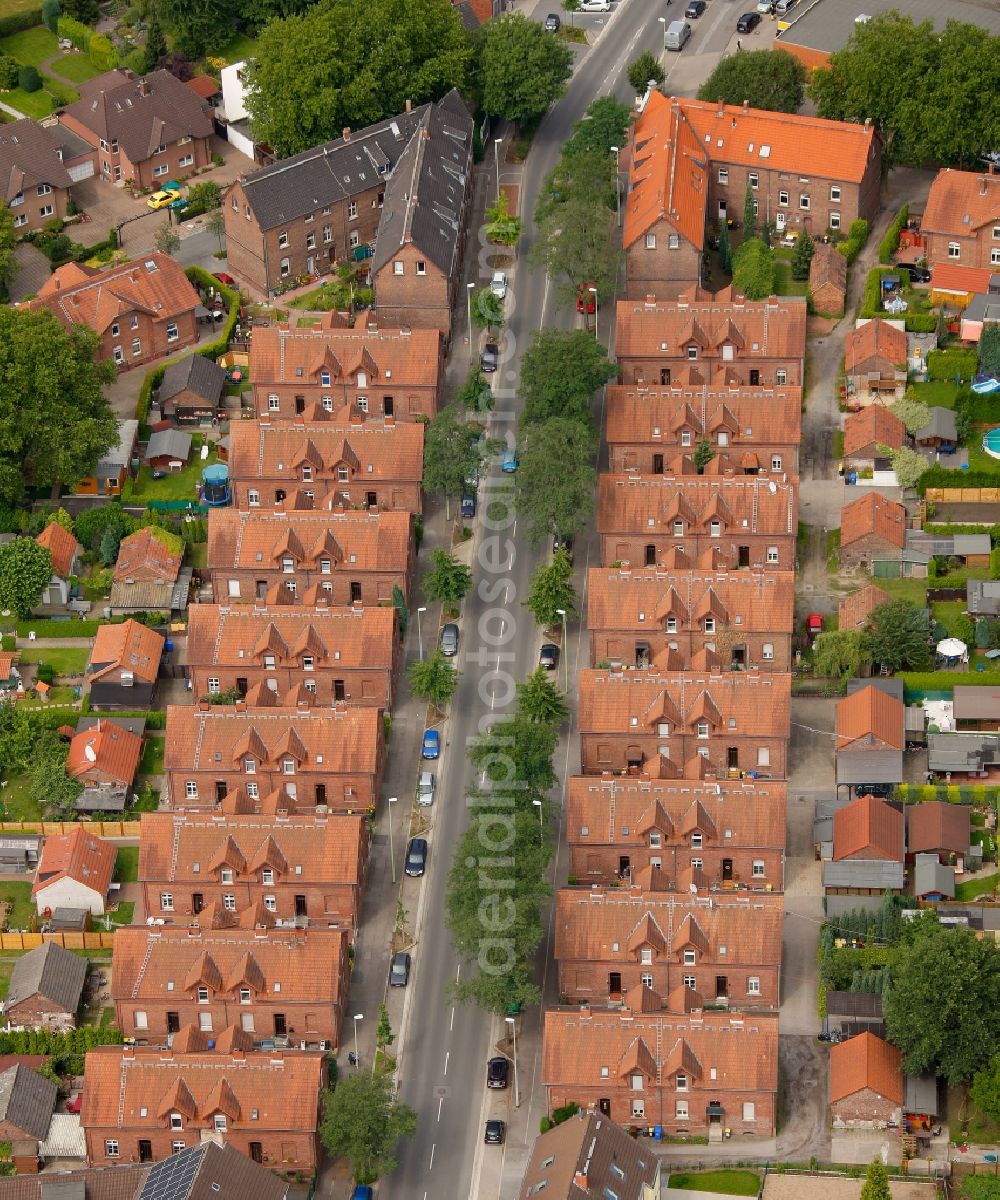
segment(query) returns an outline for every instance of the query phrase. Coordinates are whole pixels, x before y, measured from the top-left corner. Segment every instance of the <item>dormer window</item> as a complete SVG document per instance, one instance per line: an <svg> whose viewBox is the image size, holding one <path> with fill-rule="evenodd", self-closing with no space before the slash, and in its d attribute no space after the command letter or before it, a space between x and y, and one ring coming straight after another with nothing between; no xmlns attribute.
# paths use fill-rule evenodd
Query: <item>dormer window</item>
<svg viewBox="0 0 1000 1200"><path fill-rule="evenodd" d="M706 616L704 619L704 632L708 634L714 633L716 630L716 624L714 616Z"/></svg>
<svg viewBox="0 0 1000 1200"><path fill-rule="evenodd" d="M691 845L692 849L702 849L703 845L703 834L700 832L693 832L691 835Z"/></svg>
<svg viewBox="0 0 1000 1200"><path fill-rule="evenodd" d="M676 1081L675 1085L677 1091L687 1091L688 1087L688 1083L686 1075L679 1072L676 1077Z"/></svg>
<svg viewBox="0 0 1000 1200"><path fill-rule="evenodd" d="M721 522L717 520L710 521L710 537L717 538L721 536Z"/></svg>
<svg viewBox="0 0 1000 1200"><path fill-rule="evenodd" d="M696 951L692 948L688 948L683 951L683 964L687 966L694 965L696 964Z"/></svg>
<svg viewBox="0 0 1000 1200"><path fill-rule="evenodd" d="M250 1004L252 1001L251 992L248 987L241 987L239 994L240 1004Z"/></svg>
<svg viewBox="0 0 1000 1200"><path fill-rule="evenodd" d="M183 1126L182 1114L173 1111L170 1115L170 1126L171 1130L181 1130Z"/></svg>
<svg viewBox="0 0 1000 1200"><path fill-rule="evenodd" d="M659 722L657 728L657 736L660 737L666 738L670 736L670 726L668 722Z"/></svg>
<svg viewBox="0 0 1000 1200"><path fill-rule="evenodd" d="M302 669L305 671L310 671L314 670L315 662L314 657L310 655L304 655L302 661Z"/></svg>
<svg viewBox="0 0 1000 1200"><path fill-rule="evenodd" d="M332 561L329 559L321 559L320 564L320 570L321 574L330 574L332 569Z"/></svg>
<svg viewBox="0 0 1000 1200"><path fill-rule="evenodd" d="M709 736L709 725L707 721L699 721L697 725L697 737L700 739L707 739Z"/></svg>
<svg viewBox="0 0 1000 1200"><path fill-rule="evenodd" d="M270 868L264 868L262 871L262 883L266 885L270 885L274 883L274 871Z"/></svg>
<svg viewBox="0 0 1000 1200"><path fill-rule="evenodd" d="M690 447L692 444L692 435L690 430L681 430L680 443L682 447Z"/></svg>
<svg viewBox="0 0 1000 1200"><path fill-rule="evenodd" d="M302 469L302 481L309 482L313 480L313 471L312 466L304 465Z"/></svg>
<svg viewBox="0 0 1000 1200"><path fill-rule="evenodd" d="M694 345L689 345L687 348L687 358L690 360L697 360L698 356L698 348Z"/></svg>
<svg viewBox="0 0 1000 1200"><path fill-rule="evenodd" d="M651 965L653 962L653 952L651 948L642 948L640 951L640 963L643 965Z"/></svg>
<svg viewBox="0 0 1000 1200"><path fill-rule="evenodd" d="M720 430L717 436L717 442L720 447L727 447L729 444L729 432L722 430Z"/></svg>
<svg viewBox="0 0 1000 1200"><path fill-rule="evenodd" d="M668 616L666 620L666 633L676 633L678 630L677 619L673 616Z"/></svg>
<svg viewBox="0 0 1000 1200"><path fill-rule="evenodd" d="M359 370L357 373L356 383L358 388L363 389L367 387L367 376L366 372Z"/></svg>
<svg viewBox="0 0 1000 1200"><path fill-rule="evenodd" d="M673 533L676 538L684 535L684 524L682 520L675 520L673 523Z"/></svg>
<svg viewBox="0 0 1000 1200"><path fill-rule="evenodd" d="M282 759L282 773L287 776L294 775L295 773L295 763L294 759L288 758Z"/></svg>
<svg viewBox="0 0 1000 1200"><path fill-rule="evenodd" d="M290 574L294 573L294 566L295 566L293 558L289 557L284 557L282 560L282 572L286 574Z"/></svg>
<svg viewBox="0 0 1000 1200"><path fill-rule="evenodd" d="M207 986L199 986L197 990L197 999L199 1003L208 1003L209 999L209 992Z"/></svg>
<svg viewBox="0 0 1000 1200"><path fill-rule="evenodd" d="M649 843L650 848L657 849L661 848L662 844L662 834L654 831L649 834Z"/></svg>
<svg viewBox="0 0 1000 1200"><path fill-rule="evenodd" d="M326 370L321 372L320 381L322 386L326 387L330 386L331 380L330 372Z"/></svg>
<svg viewBox="0 0 1000 1200"><path fill-rule="evenodd" d="M224 884L232 884L234 877L232 869L223 867L221 871L220 881Z"/></svg>
<svg viewBox="0 0 1000 1200"><path fill-rule="evenodd" d="M276 660L274 655L264 654L264 666L266 670L274 670L276 665Z"/></svg>
<svg viewBox="0 0 1000 1200"><path fill-rule="evenodd" d="M344 483L349 482L350 473L349 472L349 467L343 466L337 468L337 476L338 482L342 482Z"/></svg>
<svg viewBox="0 0 1000 1200"><path fill-rule="evenodd" d="M246 758L244 761L244 770L246 775L255 775L256 771L256 764L254 758Z"/></svg>
<svg viewBox="0 0 1000 1200"><path fill-rule="evenodd" d="M219 1113L214 1114L214 1128L217 1133L225 1133L227 1130L227 1119L225 1114Z"/></svg>

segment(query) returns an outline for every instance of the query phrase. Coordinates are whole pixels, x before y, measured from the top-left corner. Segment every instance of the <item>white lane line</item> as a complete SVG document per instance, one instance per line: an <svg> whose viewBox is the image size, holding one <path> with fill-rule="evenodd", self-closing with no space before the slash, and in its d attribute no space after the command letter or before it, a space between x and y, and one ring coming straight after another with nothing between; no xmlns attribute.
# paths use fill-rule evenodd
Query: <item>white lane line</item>
<svg viewBox="0 0 1000 1200"><path fill-rule="evenodd" d="M446 1055L443 1075L447 1075L449 1063L450 1055L450 1051L446 1051Z"/></svg>
<svg viewBox="0 0 1000 1200"><path fill-rule="evenodd" d="M454 1022L455 1016L455 1008L453 1005L451 1012L449 1027L449 1032L453 1031Z"/></svg>
<svg viewBox="0 0 1000 1200"><path fill-rule="evenodd" d="M436 1143L432 1145L428 1170L432 1170L433 1166L434 1156L436 1148Z"/></svg>
<svg viewBox="0 0 1000 1200"><path fill-rule="evenodd" d="M437 1115L437 1121L440 1123L442 1111L444 1098L442 1095L439 1099L439 1103Z"/></svg>
<svg viewBox="0 0 1000 1200"><path fill-rule="evenodd" d="M456 969L456 985L459 981L460 974L461 968L461 963L459 962Z"/></svg>

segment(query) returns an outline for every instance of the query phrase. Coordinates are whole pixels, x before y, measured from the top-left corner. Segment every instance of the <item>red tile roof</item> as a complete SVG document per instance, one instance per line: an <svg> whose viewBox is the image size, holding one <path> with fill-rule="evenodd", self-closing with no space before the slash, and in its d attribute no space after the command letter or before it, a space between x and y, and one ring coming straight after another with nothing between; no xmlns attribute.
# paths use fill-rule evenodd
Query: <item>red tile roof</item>
<svg viewBox="0 0 1000 1200"><path fill-rule="evenodd" d="M852 374L856 363L860 368L872 358L882 358L901 369L905 369L907 358L907 342L905 330L879 318L866 321L848 332L844 339L845 367L848 375Z"/></svg>
<svg viewBox="0 0 1000 1200"><path fill-rule="evenodd" d="M872 534L902 550L906 541L906 511L903 505L888 499L876 492L869 492L858 499L844 506L841 513L841 547L848 547L861 538Z"/></svg>
<svg viewBox="0 0 1000 1200"><path fill-rule="evenodd" d="M90 677L93 682L121 669L132 671L137 680L152 683L156 681L164 644L164 637L152 629L132 619L120 623L100 625L96 635L91 655Z"/></svg>
<svg viewBox="0 0 1000 1200"><path fill-rule="evenodd" d="M255 329L251 350L250 377L256 386L274 383L321 385L322 372L328 371L331 383L356 383L358 370L365 373L368 386L391 386L399 388L418 385L437 386L442 334L436 329L413 329L405 333L398 330L295 328L273 326Z"/></svg>
<svg viewBox="0 0 1000 1200"><path fill-rule="evenodd" d="M802 392L798 387L763 388L645 387L629 384L608 386L606 437L609 445L639 443L655 447L661 439L668 447L676 444L681 429L691 430L693 446L705 435L714 442L720 429L728 432L730 447L796 444L800 441Z"/></svg>
<svg viewBox="0 0 1000 1200"><path fill-rule="evenodd" d="M213 78L207 75L201 75L186 81L188 87L203 99L209 99L218 94L221 90L220 84L216 82Z"/></svg>
<svg viewBox="0 0 1000 1200"><path fill-rule="evenodd" d="M830 1061L830 1102L834 1103L867 1089L901 1106L904 1098L904 1081L901 1052L894 1046L872 1034L866 1032L831 1046Z"/></svg>
<svg viewBox="0 0 1000 1200"><path fill-rule="evenodd" d="M966 237L983 226L1000 221L1000 175L945 168L939 171L929 190L925 209L921 222L921 231L958 235ZM937 286L937 266L932 283Z"/></svg>
<svg viewBox="0 0 1000 1200"><path fill-rule="evenodd" d="M838 629L843 630L864 628L874 610L880 605L889 601L890 597L884 590L874 585L868 585L840 601L838 611Z"/></svg>
<svg viewBox="0 0 1000 1200"><path fill-rule="evenodd" d="M37 543L50 551L52 558L53 573L65 580L72 572L73 560L83 549L74 536L56 521L51 521L35 539Z"/></svg>
<svg viewBox="0 0 1000 1200"><path fill-rule="evenodd" d="M901 701L871 684L836 702L837 751L847 748L858 750L890 748L900 750L904 748L905 707Z"/></svg>
<svg viewBox="0 0 1000 1200"><path fill-rule="evenodd" d="M810 263L809 284L811 291L830 284L841 291L846 291L847 281L847 258L831 244L819 242L814 245L813 255Z"/></svg>
<svg viewBox="0 0 1000 1200"><path fill-rule="evenodd" d="M319 568L320 559L331 559L335 571L342 562L345 570L370 571L403 571L407 567L412 517L406 512L370 512L366 511L269 513L260 511L239 512L231 508L215 508L210 511L208 525L208 565L212 570L276 568L288 553L304 567Z"/></svg>
<svg viewBox="0 0 1000 1200"><path fill-rule="evenodd" d="M946 261L933 263L931 292L953 292L959 294L987 294L991 278L996 274L995 269L966 267Z"/></svg>
<svg viewBox="0 0 1000 1200"><path fill-rule="evenodd" d="M852 858L889 860L903 862L903 814L882 800L870 795L859 797L835 813L833 829L834 862Z"/></svg>
<svg viewBox="0 0 1000 1200"><path fill-rule="evenodd" d="M909 854L946 851L964 855L969 850L971 826L969 809L962 805L933 801L909 806L906 810L907 824L907 850Z"/></svg>
<svg viewBox="0 0 1000 1200"><path fill-rule="evenodd" d="M68 833L49 837L45 840L32 888L33 896L46 887L64 878L71 879L105 896L112 881L117 852L113 844L87 833L82 827L76 826Z"/></svg>
<svg viewBox="0 0 1000 1200"><path fill-rule="evenodd" d="M844 428L844 456L849 457L872 444L888 446L893 449L900 449L906 442L906 428L902 421L885 406L879 403L874 403L846 417Z"/></svg>
<svg viewBox="0 0 1000 1200"><path fill-rule="evenodd" d="M675 519L685 520L685 531L709 535L711 520L719 520L723 527L748 534L795 535L797 527L797 486L795 481L782 482L755 476L661 476L603 473L599 479L597 527L601 533L671 533Z"/></svg>
<svg viewBox="0 0 1000 1200"><path fill-rule="evenodd" d="M84 778L93 773L103 778L109 777L127 787L133 783L142 753L142 738L121 726L106 720L99 720L96 725L75 734L70 743L67 765L67 772L73 777Z"/></svg>
<svg viewBox="0 0 1000 1200"><path fill-rule="evenodd" d="M130 583L163 582L173 583L178 577L183 557L183 550L175 552L168 543L163 530L150 525L121 540L113 577L114 581Z"/></svg>

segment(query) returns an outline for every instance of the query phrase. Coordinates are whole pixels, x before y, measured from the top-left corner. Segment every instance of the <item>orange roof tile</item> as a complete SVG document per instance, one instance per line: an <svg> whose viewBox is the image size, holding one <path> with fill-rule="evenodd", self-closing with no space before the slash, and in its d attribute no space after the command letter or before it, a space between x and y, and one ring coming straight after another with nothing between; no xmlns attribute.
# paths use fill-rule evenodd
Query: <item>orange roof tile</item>
<svg viewBox="0 0 1000 1200"><path fill-rule="evenodd" d="M355 383L359 369L367 373L368 386L391 384L396 387L437 384L441 350L441 333L435 329L413 329L405 333L398 330L295 328L273 326L254 330L250 366L250 378L257 385L276 383L306 383L320 385L324 370L329 373L331 383Z"/></svg>
<svg viewBox="0 0 1000 1200"><path fill-rule="evenodd" d="M182 267L171 257L159 252L151 252L142 260L94 270L73 264L58 268L41 287L31 308L48 307L68 329L75 324L83 324L103 334L116 319L138 309L161 321L192 311L200 302L197 291L188 280Z"/></svg>
<svg viewBox="0 0 1000 1200"><path fill-rule="evenodd" d="M48 549L52 557L53 574L66 579L72 572L74 558L83 550L74 536L56 521L51 521L35 539L38 544Z"/></svg>
<svg viewBox="0 0 1000 1200"><path fill-rule="evenodd" d="M884 590L874 585L868 585L847 597L840 602L838 610L838 629L843 630L864 628L867 624L870 616L878 606L889 601L890 597Z"/></svg>
<svg viewBox="0 0 1000 1200"><path fill-rule="evenodd" d="M203 99L208 99L218 94L221 90L220 85L211 77L207 75L200 75L186 81L187 86Z"/></svg>
<svg viewBox="0 0 1000 1200"><path fill-rule="evenodd" d="M873 685L869 685L839 700L836 705L837 750L861 750L887 747L899 750L904 748L904 730L905 708L902 702Z"/></svg>
<svg viewBox="0 0 1000 1200"><path fill-rule="evenodd" d="M162 1129L161 1110L169 1112L178 1093L185 1095L185 1104L194 1106L193 1125L211 1130L220 1087L223 1081L237 1103L229 1125L238 1130L292 1130L313 1132L316 1128L319 1093L323 1076L324 1054L307 1052L255 1054L176 1054L169 1051L107 1046L87 1053L81 1123L86 1128L131 1130Z"/></svg>
<svg viewBox="0 0 1000 1200"><path fill-rule="evenodd" d="M1000 221L1000 175L945 168L939 171L931 185L921 223L921 231L966 236L985 225ZM937 285L937 267L932 282Z"/></svg>
<svg viewBox="0 0 1000 1200"><path fill-rule="evenodd" d="M848 547L861 538L873 534L899 549L906 545L906 511L903 505L888 499L876 492L869 492L858 499L844 506L841 513L841 547Z"/></svg>
<svg viewBox="0 0 1000 1200"><path fill-rule="evenodd" d="M243 985L260 994L269 993L275 980L281 984L281 997L291 1003L335 1004L342 998L339 993L341 959L346 952L346 931L341 929L279 930L200 929L196 934L187 928L134 926L121 928L116 935L111 978L112 1000L167 1000L171 982L180 987L201 955L209 955L218 970L217 991L231 992Z"/></svg>
<svg viewBox="0 0 1000 1200"><path fill-rule="evenodd" d="M350 571L402 571L407 567L412 517L406 512L370 512L366 511L269 513L260 511L238 512L230 507L210 510L208 525L208 564L212 570L247 569L278 565L283 554L288 553L303 565L318 567L321 558L330 558L335 572L340 562L350 563Z"/></svg>
<svg viewBox="0 0 1000 1200"><path fill-rule="evenodd" d="M142 751L142 738L119 725L107 720L99 720L95 725L74 735L70 743L66 771L75 778L84 778L93 772L103 778L108 777L128 787L134 782Z"/></svg>
<svg viewBox="0 0 1000 1200"><path fill-rule="evenodd" d="M114 581L132 583L159 582L174 583L178 577L183 557L183 551L175 553L165 541L162 530L151 526L139 530L121 541L113 576Z"/></svg>
<svg viewBox="0 0 1000 1200"><path fill-rule="evenodd" d="M967 853L970 843L970 812L966 806L944 802L933 801L907 806L907 851L911 854L926 852L952 851L963 855Z"/></svg>
<svg viewBox="0 0 1000 1200"><path fill-rule="evenodd" d="M152 629L132 619L119 623L101 625L98 629L91 654L89 673L91 680L98 680L114 671L122 669L132 671L136 679L151 683L157 679L164 642L163 636Z"/></svg>
<svg viewBox="0 0 1000 1200"><path fill-rule="evenodd" d="M600 533L671 532L674 520L679 518L694 526L693 532L709 535L711 519L720 519L723 527L751 534L794 536L797 528L797 485L795 481L782 482L755 476L682 476L670 477L604 473L599 479L597 525ZM725 502L729 515L711 513L709 509L718 498Z"/></svg>
<svg viewBox="0 0 1000 1200"><path fill-rule="evenodd" d="M882 859L903 862L903 814L879 798L869 795L857 798L834 814L833 835L833 861L840 861L851 858Z"/></svg>
<svg viewBox="0 0 1000 1200"><path fill-rule="evenodd" d="M584 670L579 673L579 706L578 727L582 733L598 732L627 733L631 731L654 732L658 721L658 707L665 697L674 705L684 725L694 727L694 715L707 697L718 712L722 732L734 732L743 737L788 737L791 675L778 673L762 676L746 673L722 672L706 675L693 672L663 675L653 671L617 671ZM735 727L729 726L730 719L735 720Z"/></svg>
<svg viewBox="0 0 1000 1200"><path fill-rule="evenodd" d="M844 428L844 456L849 457L871 445L884 445L894 449L900 449L906 442L906 428L902 421L883 404L874 403L846 417Z"/></svg>
<svg viewBox="0 0 1000 1200"><path fill-rule="evenodd" d="M865 1032L832 1046L830 1054L830 1088L829 1097L832 1104L868 1089L900 1106L904 1101L904 1081L901 1052L894 1046L872 1034Z"/></svg>
<svg viewBox="0 0 1000 1200"><path fill-rule="evenodd" d="M88 833L82 827L76 826L68 833L46 838L32 886L33 897L50 885L64 878L71 879L95 891L102 896L106 895L112 881L117 852L112 844Z"/></svg>
<svg viewBox="0 0 1000 1200"><path fill-rule="evenodd" d="M811 290L830 284L842 291L846 291L847 281L847 263L845 255L841 254L831 243L817 242L810 262L809 285Z"/></svg>
<svg viewBox="0 0 1000 1200"><path fill-rule="evenodd" d="M860 367L872 358L883 358L901 369L905 369L907 358L907 342L905 330L879 318L866 321L848 332L844 339L845 359L845 368L850 375L856 364Z"/></svg>
<svg viewBox="0 0 1000 1200"><path fill-rule="evenodd" d="M933 263L931 292L954 292L960 294L987 294L991 278L996 273L995 269L966 267L946 261Z"/></svg>
<svg viewBox="0 0 1000 1200"><path fill-rule="evenodd" d="M194 883L204 879L209 864L227 839L232 839L249 864L266 841L272 837L288 864L293 878L312 885L357 883L361 850L365 843L364 818L360 815L295 816L233 815L153 813L142 815L138 877L141 881Z"/></svg>
<svg viewBox="0 0 1000 1200"><path fill-rule="evenodd" d="M693 445L706 435L712 442L717 429L729 431L729 444L736 449L745 446L769 447L775 445L798 444L801 436L802 389L795 387L767 388L645 387L630 384L608 386L606 437L609 445L640 443L655 448L661 440L669 447L677 443L680 428L691 429Z"/></svg>

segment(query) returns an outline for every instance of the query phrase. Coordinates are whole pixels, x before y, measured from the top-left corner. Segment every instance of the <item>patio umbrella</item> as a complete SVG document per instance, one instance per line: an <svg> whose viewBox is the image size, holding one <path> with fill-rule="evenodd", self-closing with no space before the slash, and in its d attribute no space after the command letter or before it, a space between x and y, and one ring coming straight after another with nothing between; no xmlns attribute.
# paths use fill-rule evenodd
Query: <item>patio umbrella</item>
<svg viewBox="0 0 1000 1200"><path fill-rule="evenodd" d="M967 645L959 639L955 638L946 638L938 643L936 649L938 654L944 657L951 658L955 658L963 656L967 651Z"/></svg>

